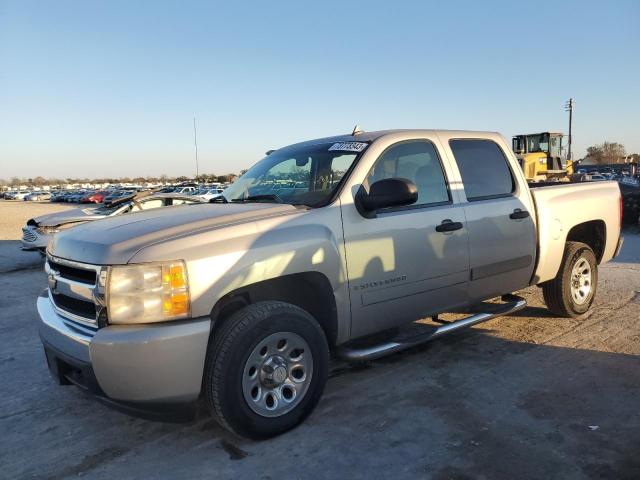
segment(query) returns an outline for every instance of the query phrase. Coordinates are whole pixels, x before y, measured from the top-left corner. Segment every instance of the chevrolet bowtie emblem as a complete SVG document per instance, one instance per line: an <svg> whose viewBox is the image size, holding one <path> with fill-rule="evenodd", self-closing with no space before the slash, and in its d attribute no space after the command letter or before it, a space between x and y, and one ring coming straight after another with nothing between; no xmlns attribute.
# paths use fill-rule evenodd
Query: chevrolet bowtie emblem
<svg viewBox="0 0 640 480"><path fill-rule="evenodd" d="M48 286L50 290L52 293L56 293L57 281L55 277L61 273L59 272L51 269L48 275Z"/></svg>

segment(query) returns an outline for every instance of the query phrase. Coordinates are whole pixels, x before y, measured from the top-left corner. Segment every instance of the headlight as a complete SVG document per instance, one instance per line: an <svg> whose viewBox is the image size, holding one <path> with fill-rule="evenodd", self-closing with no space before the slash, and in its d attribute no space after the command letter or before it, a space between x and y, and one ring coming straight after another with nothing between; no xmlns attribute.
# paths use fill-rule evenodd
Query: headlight
<svg viewBox="0 0 640 480"><path fill-rule="evenodd" d="M187 274L184 262L180 261L173 262L118 266L111 267L108 277L106 294L109 322L118 324L149 323L190 317L190 301Z"/></svg>

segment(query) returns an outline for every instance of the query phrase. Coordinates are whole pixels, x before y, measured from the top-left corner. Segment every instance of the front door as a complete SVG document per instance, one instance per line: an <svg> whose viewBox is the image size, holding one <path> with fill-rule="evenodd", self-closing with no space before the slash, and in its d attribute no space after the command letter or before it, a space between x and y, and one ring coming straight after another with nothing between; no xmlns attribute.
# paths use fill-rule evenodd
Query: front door
<svg viewBox="0 0 640 480"><path fill-rule="evenodd" d="M437 148L431 140L425 138L399 142L388 147L377 159L362 184L367 191L370 185L381 179L398 177L412 180L418 188L418 200L414 205L378 210L373 218L364 218L352 204L342 206L346 259L348 268L352 321L351 338L358 337L416 320L432 313L456 307L466 302L468 277L468 239L463 207L454 202ZM455 224L455 228L442 228L443 222Z"/></svg>

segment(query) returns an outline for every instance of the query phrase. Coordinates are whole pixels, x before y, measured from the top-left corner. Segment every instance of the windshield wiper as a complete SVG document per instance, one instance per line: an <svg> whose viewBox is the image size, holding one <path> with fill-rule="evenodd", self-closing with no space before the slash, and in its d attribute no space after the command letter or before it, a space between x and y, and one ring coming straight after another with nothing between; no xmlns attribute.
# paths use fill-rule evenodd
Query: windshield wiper
<svg viewBox="0 0 640 480"><path fill-rule="evenodd" d="M284 203L284 201L278 196L274 194L263 194L257 195L248 196L244 198L236 199L232 199L232 202L267 202Z"/></svg>

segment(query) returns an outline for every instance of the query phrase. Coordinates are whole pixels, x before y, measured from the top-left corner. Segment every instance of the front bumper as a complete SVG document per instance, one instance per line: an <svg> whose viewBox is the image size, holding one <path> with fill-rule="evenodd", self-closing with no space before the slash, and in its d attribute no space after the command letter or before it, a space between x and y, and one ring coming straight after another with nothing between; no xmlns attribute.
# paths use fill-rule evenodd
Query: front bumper
<svg viewBox="0 0 640 480"><path fill-rule="evenodd" d="M45 291L37 300L37 307L40 318L39 331L51 373L61 383L74 383L110 402L114 402L127 410L153 410L149 407L172 406L194 402L200 394L211 321L206 317L186 321L157 324L122 326L110 326L99 329L92 335L86 333L55 311Z"/></svg>

